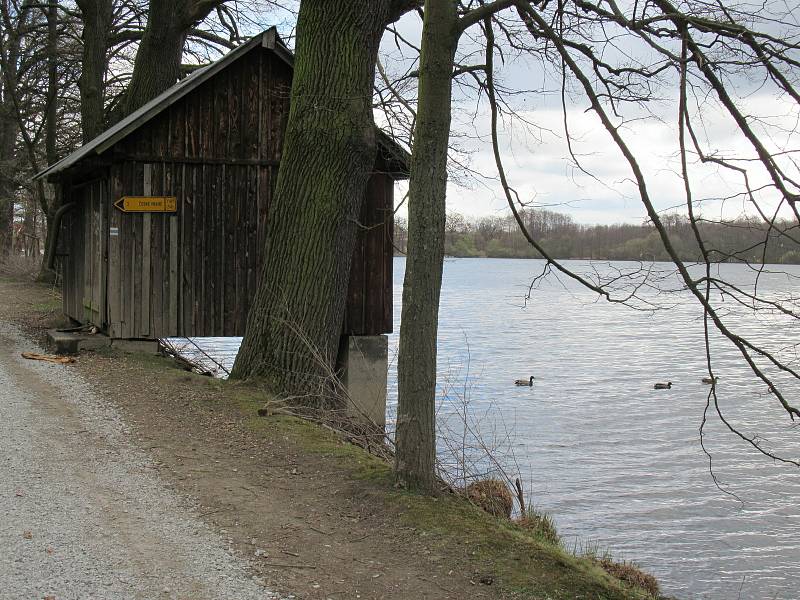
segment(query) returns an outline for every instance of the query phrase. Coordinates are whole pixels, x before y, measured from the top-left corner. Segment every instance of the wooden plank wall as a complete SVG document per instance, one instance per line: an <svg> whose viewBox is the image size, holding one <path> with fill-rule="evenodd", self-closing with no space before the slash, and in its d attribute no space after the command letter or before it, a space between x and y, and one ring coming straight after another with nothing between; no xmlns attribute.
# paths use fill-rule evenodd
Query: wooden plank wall
<svg viewBox="0 0 800 600"><path fill-rule="evenodd" d="M64 239L60 242L66 250L62 263L63 269L62 275L64 283L63 306L64 314L80 322L90 322L101 327L105 324L106 306L105 292L107 271L105 267L106 247L106 208L108 197L106 183L104 179L95 179L70 188L68 200L76 202L76 207L63 216L61 234Z"/></svg>
<svg viewBox="0 0 800 600"><path fill-rule="evenodd" d="M108 223L119 232L109 240L109 294L110 334L117 337L136 338L182 335L223 336L243 334L247 312L257 285L261 251L288 110L288 99L291 74L289 68L269 53L255 51L240 59L113 149L119 162L111 169L111 202L125 195L175 195L179 201L176 214L124 214L113 208Z"/></svg>
<svg viewBox="0 0 800 600"><path fill-rule="evenodd" d="M62 262L63 291L62 298L64 314L77 321L83 321L84 317L82 306L82 299L84 290L83 267L83 241L84 231L83 220L84 203L79 200L83 197L78 194L73 194L72 199L78 202L75 208L64 215L60 237L64 247L64 256Z"/></svg>
<svg viewBox="0 0 800 600"><path fill-rule="evenodd" d="M368 182L365 199L359 219L356 244L351 261L351 272L343 333L353 335L372 335L391 332L393 328L393 257L392 236L394 203L393 199L394 181L377 169Z"/></svg>
<svg viewBox="0 0 800 600"><path fill-rule="evenodd" d="M268 212L275 184L288 111L291 72L288 66L267 51L253 51L228 67L116 146L105 190L106 219L97 221L101 229L87 229L83 235L105 238L106 250L93 247L86 253L107 252L107 283L83 276L79 271L94 264L87 253L83 264L71 258L64 274L107 291L107 320L110 336L125 338L148 338L172 336L231 336L244 334L247 314L258 283ZM345 333L374 334L391 331L392 250L390 241L393 183L390 177L376 173L369 182L368 198L360 219L364 225L354 257ZM111 206L123 195L175 195L179 201L176 214L124 214ZM71 222L71 256L83 242ZM65 307L75 302L65 294Z"/></svg>

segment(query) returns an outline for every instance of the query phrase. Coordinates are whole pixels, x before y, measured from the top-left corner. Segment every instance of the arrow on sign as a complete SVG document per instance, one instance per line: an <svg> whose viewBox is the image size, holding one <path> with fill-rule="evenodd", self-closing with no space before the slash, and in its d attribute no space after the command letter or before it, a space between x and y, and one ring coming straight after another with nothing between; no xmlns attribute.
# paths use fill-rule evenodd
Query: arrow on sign
<svg viewBox="0 0 800 600"><path fill-rule="evenodd" d="M124 196L114 203L114 206L122 212L130 213L151 212L177 212L177 198L173 196L166 197L146 196Z"/></svg>

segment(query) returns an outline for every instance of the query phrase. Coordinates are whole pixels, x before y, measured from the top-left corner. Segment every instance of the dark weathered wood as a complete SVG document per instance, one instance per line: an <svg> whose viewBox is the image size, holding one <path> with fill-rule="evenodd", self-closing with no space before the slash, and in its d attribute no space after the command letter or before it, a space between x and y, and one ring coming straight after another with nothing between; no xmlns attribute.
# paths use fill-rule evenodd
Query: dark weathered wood
<svg viewBox="0 0 800 600"><path fill-rule="evenodd" d="M244 151L242 119L242 107L245 94L244 90L245 78L245 73L241 63L231 66L228 84L226 89L228 102L228 121L227 144L226 152L223 158L228 159L239 159L244 158Z"/></svg>
<svg viewBox="0 0 800 600"><path fill-rule="evenodd" d="M222 336L230 336L235 334L237 301L236 297L237 275L241 268L241 260L236 242L236 228L238 224L238 206L239 190L237 186L237 177L238 167L228 166L225 170L225 187L224 200L221 204L225 238L223 245L223 255L222 259L224 280L223 301L223 313Z"/></svg>
<svg viewBox="0 0 800 600"><path fill-rule="evenodd" d="M183 169L183 177L184 187L183 194L179 198L179 213L180 223L178 237L181 252L179 277L180 293L180 305L179 309L180 321L180 327L177 335L186 336L193 331L193 301L194 297L193 290L194 277L193 272L194 234L193 223L195 183L194 181L195 167L187 165Z"/></svg>
<svg viewBox="0 0 800 600"><path fill-rule="evenodd" d="M130 160L140 162L160 162L178 164L195 164L218 165L257 166L279 166L278 160L265 160L254 158L248 158L232 159L208 157L187 157L174 159L161 157L154 154L132 154L120 154L116 156L120 160Z"/></svg>
<svg viewBox="0 0 800 600"><path fill-rule="evenodd" d="M242 57L127 136L99 158L87 157L70 172L83 181L64 189L65 197L75 197L79 207L66 215L62 225L63 247L64 311L73 318L98 320L114 337L133 338L173 335L242 335L259 276L288 113L292 70L268 50L258 48ZM392 284L390 235L393 186L391 177L379 173L372 177L360 221L367 227L360 231L349 284L345 334L373 334L391 331ZM175 215L122 213L112 204L124 195L175 195L179 206ZM387 167L378 159L376 174Z"/></svg>
<svg viewBox="0 0 800 600"><path fill-rule="evenodd" d="M142 301L142 286L144 278L148 275L144 271L144 263L143 259L144 253L143 235L144 229L144 214L126 214L124 218L132 220L134 230L131 251L133 255L133 271L131 275L133 283L133 337L141 337L143 329L147 328L149 333L149 326L144 320ZM144 195L144 165L140 163L134 163L134 180L133 185L135 195Z"/></svg>
<svg viewBox="0 0 800 600"><path fill-rule="evenodd" d="M168 216L164 214L151 214L150 219L150 228L151 232L150 245L150 260L151 294L149 299L144 299L145 303L149 301L151 306L150 317L150 323L151 335L155 337L163 335L164 305L164 273L168 268L164 259L165 252L164 243L164 236L165 222ZM149 195L146 191L144 196L160 196L164 193L163 186L164 170L162 165L155 164L153 168L153 176Z"/></svg>
<svg viewBox="0 0 800 600"><path fill-rule="evenodd" d="M210 119L213 124L213 138L214 142L212 148L213 156L217 158L227 158L229 150L228 138L229 134L229 125L230 100L233 95L229 86L231 73L227 70L221 73L211 81L214 89L213 102L213 112Z"/></svg>
<svg viewBox="0 0 800 600"><path fill-rule="evenodd" d="M177 336L179 325L180 279L179 280L181 254L180 247L179 226L180 222L177 215L167 215L166 219L169 228L165 232L166 247L168 248L169 266L167 302L165 302L166 319L162 336ZM173 168L170 172L170 177L164 189L173 191L176 197L182 197L183 189L183 166Z"/></svg>
<svg viewBox="0 0 800 600"><path fill-rule="evenodd" d="M109 336L116 337L121 337L121 288L120 265L120 237L119 233L121 216L121 212L109 207L109 222L108 253L109 257L108 266L108 292ZM109 194L111 204L122 195L121 171L119 166L115 166L110 171Z"/></svg>
<svg viewBox="0 0 800 600"><path fill-rule="evenodd" d="M106 330L110 325L108 277L109 275L109 212L111 205L109 193L110 191L110 180L106 178L98 181L98 190L100 194L99 203L99 210L101 219L99 232L100 234L101 270L100 275L100 301L101 315L100 326Z"/></svg>
<svg viewBox="0 0 800 600"><path fill-rule="evenodd" d="M159 268L159 260L151 261L154 256L154 250L152 224L152 214L142 214L142 233L141 250L142 270L139 278L141 282L141 322L137 328L137 337L145 337L150 335L151 329L151 308L155 308L156 313L161 306L154 306L153 273L152 267ZM154 165L148 163L142 165L143 175L143 195L149 196L154 194L152 184Z"/></svg>
<svg viewBox="0 0 800 600"><path fill-rule="evenodd" d="M262 92L260 74L261 59L264 53L258 53L258 59L247 61L247 66L243 79L243 95L242 118L243 122L242 139L242 158L247 157L259 159L259 125L260 121L259 102Z"/></svg>

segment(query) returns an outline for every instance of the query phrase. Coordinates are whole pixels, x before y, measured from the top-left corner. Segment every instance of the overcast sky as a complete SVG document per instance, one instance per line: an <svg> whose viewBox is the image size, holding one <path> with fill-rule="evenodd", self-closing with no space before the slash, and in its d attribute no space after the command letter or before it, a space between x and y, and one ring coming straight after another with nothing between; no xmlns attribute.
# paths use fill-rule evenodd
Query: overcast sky
<svg viewBox="0 0 800 600"><path fill-rule="evenodd" d="M646 215L636 187L631 183L631 169L583 97L575 94L568 102L566 112L575 154L591 177L577 169L566 145L558 81L537 62L518 58L502 66L498 78L510 90L535 90L512 100L520 117L540 127L526 127L519 121L506 121L502 138L504 162L510 183L532 205L570 214L578 223L641 223ZM633 119L621 130L647 176L649 191L658 210L685 212L685 198L677 147L677 80L657 91L661 100L647 105L652 117L641 111L627 113ZM457 144L470 152L469 167L486 176L451 182L448 189L448 210L476 216L507 213L508 209L501 187L495 181L496 170L489 140L490 128L487 102L476 105L474 96L467 97L456 88L457 107L452 131L475 139L457 138ZM770 118L773 126L765 140L775 149L800 150L797 137L798 104L777 96L756 76L751 80L743 75L732 82L733 92L745 114ZM715 166L703 166L696 159L690 166L692 187L696 199L704 199L700 210L710 218L732 218L753 211L741 198L729 199L742 189L740 176ZM713 98L703 99L703 122L695 122L708 151L721 152L726 156L753 157L753 150ZM391 35L386 34L383 45L385 64L402 73L401 58L409 52L399 52ZM422 26L417 15L407 15L397 26L404 37L418 44ZM621 50L634 56L648 50L626 43ZM751 184L764 183L766 174L753 168ZM470 39L462 41L462 51L470 51ZM772 208L777 198L761 197ZM603 58L609 60L607 47ZM480 55L472 63L482 62Z"/></svg>
<svg viewBox="0 0 800 600"><path fill-rule="evenodd" d="M502 65L496 77L509 90L531 90L512 99L520 120L505 120L501 143L507 175L512 186L530 206L565 212L581 224L641 223L646 215L628 165L584 97L573 93L566 110L574 152L591 176L582 173L569 156L563 124L564 118L557 74L532 60L519 57ZM647 111L628 109L630 119L621 130L647 177L649 192L658 211L687 211L677 151L677 80L657 90L660 101L648 103ZM509 214L506 201L498 182L490 142L490 128L487 102L477 102L474 94L454 86L456 103L452 140L467 153L458 156L478 175L467 177L458 172L448 187L448 210L474 216ZM795 102L779 97L754 74L750 80L745 73L731 82L732 90L745 114L770 118L761 129L771 126L765 140L773 149L800 151L797 135L800 112ZM716 166L703 166L695 159L689 167L695 199L705 199L699 208L709 218L732 218L753 211L741 198L730 199L742 189L740 177ZM745 158L754 153L729 116L725 116L713 96L703 99L702 122L695 122L707 151ZM393 36L387 32L382 43L382 61L389 73L402 74L414 58L414 52L398 48ZM419 45L422 23L416 14L408 14L396 25L400 34L415 45ZM612 61L614 51L645 60L649 49L630 41L621 41L616 48L604 48L604 59ZM460 47L462 56L479 47L465 36ZM752 168L751 184L758 185L766 181L764 172ZM282 34L291 34L293 22L283 14ZM775 207L775 195L761 194L766 207ZM483 62L481 55L464 59L465 65ZM401 185L396 198L401 198L405 188ZM794 174L798 168L785 161ZM526 127L521 120L536 124Z"/></svg>

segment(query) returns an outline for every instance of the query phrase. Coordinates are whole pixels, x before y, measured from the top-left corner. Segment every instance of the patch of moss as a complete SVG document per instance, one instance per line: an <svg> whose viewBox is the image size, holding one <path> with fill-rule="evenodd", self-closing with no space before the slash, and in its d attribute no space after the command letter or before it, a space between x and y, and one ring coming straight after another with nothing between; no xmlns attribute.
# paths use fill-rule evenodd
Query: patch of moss
<svg viewBox="0 0 800 600"><path fill-rule="evenodd" d="M460 545L475 565L477 578L488 580L521 598L545 598L569 600L627 600L647 598L644 593L624 586L621 582L605 573L593 561L572 556L556 545L545 542L509 521L498 519L456 497L426 498L407 493L395 493L391 495L400 519L408 526L414 527L420 535L424 536L432 551L447 546Z"/></svg>
<svg viewBox="0 0 800 600"><path fill-rule="evenodd" d="M345 442L335 433L306 420L277 412L259 417L258 410L269 405L271 399L269 395L253 386L245 383L227 381L222 383L225 397L236 404L241 410L244 416L244 424L253 431L285 436L305 451L333 459L349 472L350 476L359 480L389 481L391 476L390 467L385 462L354 445Z"/></svg>

